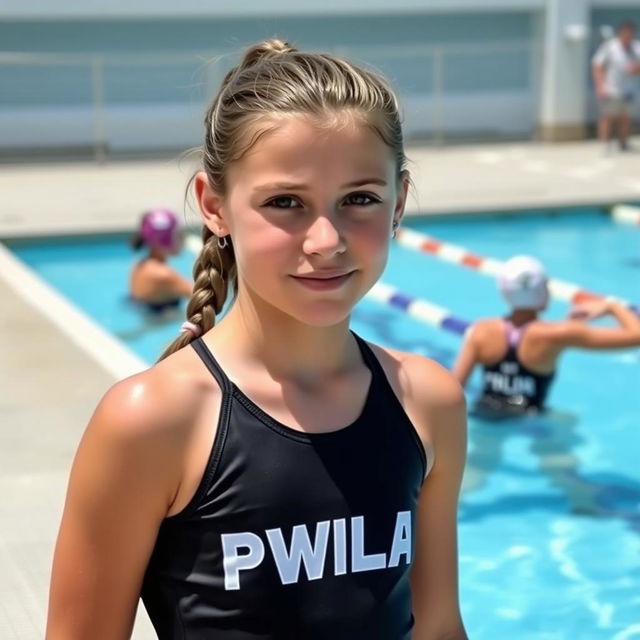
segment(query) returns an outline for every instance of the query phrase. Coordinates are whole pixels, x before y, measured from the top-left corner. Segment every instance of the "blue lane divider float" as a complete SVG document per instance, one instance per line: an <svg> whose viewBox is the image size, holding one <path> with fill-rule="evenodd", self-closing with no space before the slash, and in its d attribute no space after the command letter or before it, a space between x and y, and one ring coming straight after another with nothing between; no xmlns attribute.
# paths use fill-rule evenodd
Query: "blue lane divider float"
<svg viewBox="0 0 640 640"><path fill-rule="evenodd" d="M464 335L472 323L453 315L447 309L418 298L410 296L385 283L379 282L367 293L366 298L400 310L419 321L459 335Z"/></svg>
<svg viewBox="0 0 640 640"><path fill-rule="evenodd" d="M366 298L402 311L408 315L423 323L463 336L472 323L454 316L446 309L421 299L410 296L387 284L379 282L367 293ZM201 239L194 235L188 235L185 239L185 248L196 254L201 250L202 244Z"/></svg>

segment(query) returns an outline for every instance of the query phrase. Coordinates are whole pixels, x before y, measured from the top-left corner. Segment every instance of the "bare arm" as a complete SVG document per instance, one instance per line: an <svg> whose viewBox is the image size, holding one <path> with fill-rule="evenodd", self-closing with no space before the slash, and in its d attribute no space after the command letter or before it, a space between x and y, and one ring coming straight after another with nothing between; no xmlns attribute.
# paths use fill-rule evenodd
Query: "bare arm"
<svg viewBox="0 0 640 640"><path fill-rule="evenodd" d="M468 640L459 609L458 584L457 524L457 506L466 453L466 413L464 396L460 387L450 374L442 370L435 385L435 393L425 409L427 419L433 439L435 462L419 496L416 524L416 548L411 577L415 629L412 636L413 640Z"/></svg>
<svg viewBox="0 0 640 640"><path fill-rule="evenodd" d="M609 46L605 43L599 47L592 59L592 75L594 86L596 93L599 98L604 98L606 95L605 70L609 56Z"/></svg>
<svg viewBox="0 0 640 640"><path fill-rule="evenodd" d="M88 425L78 449L71 473L65 507L54 556L46 636L46 640L124 640L130 637L143 577L158 529L172 502L179 484L181 438L174 426L176 417L161 399L171 394L148 382L148 371L115 385L105 396Z"/></svg>
<svg viewBox="0 0 640 640"><path fill-rule="evenodd" d="M470 377L477 362L477 352L473 334L473 327L467 332L462 346L452 370L453 375L463 387Z"/></svg>
<svg viewBox="0 0 640 640"><path fill-rule="evenodd" d="M640 346L640 317L627 307L616 302L597 302L582 306L572 314L575 319L580 317L579 309L584 309L584 321L603 315L610 314L618 321L619 326L614 328L604 328L587 326L584 322L572 321L559 324L552 332L551 337L560 347L580 347L588 349L614 349Z"/></svg>
<svg viewBox="0 0 640 640"><path fill-rule="evenodd" d="M593 81L597 96L601 98L606 95L605 86L605 74L603 66L594 62L592 65L592 73Z"/></svg>

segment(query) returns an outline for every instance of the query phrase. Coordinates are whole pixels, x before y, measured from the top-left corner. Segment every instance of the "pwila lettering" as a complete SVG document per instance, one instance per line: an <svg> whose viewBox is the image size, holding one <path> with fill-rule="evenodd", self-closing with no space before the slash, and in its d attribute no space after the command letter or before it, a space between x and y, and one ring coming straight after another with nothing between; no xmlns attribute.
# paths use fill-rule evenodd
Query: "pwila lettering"
<svg viewBox="0 0 640 640"><path fill-rule="evenodd" d="M289 548L286 543L281 528L266 529L263 537L253 532L241 532L221 535L226 590L241 590L240 571L256 570L264 562L266 552L271 553L283 585L299 583L301 566L304 565L307 580L320 580L328 570L334 575L384 569L399 566L402 557L405 564L411 564L411 511L399 511L396 516L395 528L388 553L365 554L365 517L359 516L350 518L350 550L347 543L347 519L337 519L318 522L315 526L315 536L312 544L307 524L293 526ZM330 538L333 545L333 566L325 566Z"/></svg>

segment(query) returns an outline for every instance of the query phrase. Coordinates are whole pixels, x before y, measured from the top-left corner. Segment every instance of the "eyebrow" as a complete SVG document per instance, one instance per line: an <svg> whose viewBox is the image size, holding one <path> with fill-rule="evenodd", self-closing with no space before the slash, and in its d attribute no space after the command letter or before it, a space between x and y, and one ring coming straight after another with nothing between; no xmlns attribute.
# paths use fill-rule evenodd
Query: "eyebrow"
<svg viewBox="0 0 640 640"><path fill-rule="evenodd" d="M281 190L302 191L309 190L310 187L306 184L302 183L293 183L279 182L262 185L255 188L255 191L274 191ZM373 184L384 187L387 186L387 182L380 178L364 178L345 184L340 188L351 188L360 187L366 185Z"/></svg>

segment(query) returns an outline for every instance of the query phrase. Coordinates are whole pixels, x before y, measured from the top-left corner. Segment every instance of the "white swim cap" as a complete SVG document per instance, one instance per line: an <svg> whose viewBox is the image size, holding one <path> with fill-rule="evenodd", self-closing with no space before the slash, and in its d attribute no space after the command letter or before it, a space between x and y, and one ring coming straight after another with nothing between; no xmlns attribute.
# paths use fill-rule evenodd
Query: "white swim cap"
<svg viewBox="0 0 640 640"><path fill-rule="evenodd" d="M522 309L541 310L546 306L548 299L548 291L547 286L548 278L542 264L533 257L521 255L510 258L503 265L498 280L498 286L505 300L515 309Z"/></svg>

